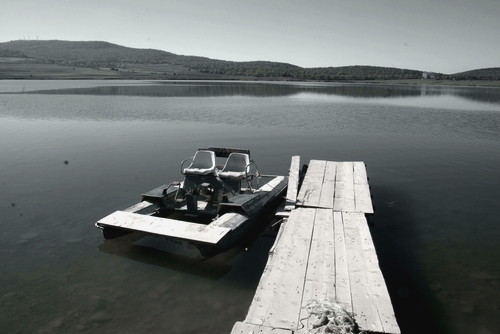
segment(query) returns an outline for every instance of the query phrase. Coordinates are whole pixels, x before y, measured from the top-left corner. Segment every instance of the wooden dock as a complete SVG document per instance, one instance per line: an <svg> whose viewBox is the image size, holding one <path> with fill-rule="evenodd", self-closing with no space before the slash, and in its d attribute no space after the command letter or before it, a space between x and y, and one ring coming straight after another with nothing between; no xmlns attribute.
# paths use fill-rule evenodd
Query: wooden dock
<svg viewBox="0 0 500 334"><path fill-rule="evenodd" d="M288 217L281 227L273 247L270 251L268 260L245 320L234 325L231 334L268 333L278 334L309 333L317 320L316 316L311 316L304 307L310 300L330 300L342 305L347 312L352 313L360 331L380 333L400 333L386 285L378 264L378 260L365 215L373 213L372 205L365 166L363 162L336 162L311 160L299 193L296 194L298 174L299 157L292 157L290 180L291 185L287 194L285 210L289 210Z"/></svg>

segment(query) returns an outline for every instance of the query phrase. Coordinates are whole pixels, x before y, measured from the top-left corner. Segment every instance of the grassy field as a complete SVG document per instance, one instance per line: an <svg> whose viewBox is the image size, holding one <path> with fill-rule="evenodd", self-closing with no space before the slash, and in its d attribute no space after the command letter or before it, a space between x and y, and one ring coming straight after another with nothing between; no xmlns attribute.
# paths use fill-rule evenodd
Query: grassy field
<svg viewBox="0 0 500 334"><path fill-rule="evenodd" d="M492 87L496 87L500 88L500 80L493 80L489 81L485 80L440 80L428 79L424 80L420 79L409 79L407 80L386 80L362 81L367 83L384 84L399 84L422 85L438 85L461 86L477 86Z"/></svg>
<svg viewBox="0 0 500 334"><path fill-rule="evenodd" d="M67 66L54 64L48 64L30 63L18 61L10 61L0 57L0 79L36 79L40 80L51 79L132 79L179 80L239 80L244 79L251 80L255 77L243 77L222 75L202 73L176 65L164 64L128 64L118 68L92 67Z"/></svg>
<svg viewBox="0 0 500 334"><path fill-rule="evenodd" d="M100 79L159 80L278 80L288 80L285 78L258 78L250 76L234 76L204 73L189 69L179 65L163 64L125 64L118 68L65 66L54 64L45 64L25 62L24 59L16 58L0 57L0 80L5 79L17 79L58 80L91 79ZM500 87L500 81L464 80L440 80L402 79L400 80L377 80L347 81L350 82L359 82L377 84L398 84L421 85L439 85Z"/></svg>

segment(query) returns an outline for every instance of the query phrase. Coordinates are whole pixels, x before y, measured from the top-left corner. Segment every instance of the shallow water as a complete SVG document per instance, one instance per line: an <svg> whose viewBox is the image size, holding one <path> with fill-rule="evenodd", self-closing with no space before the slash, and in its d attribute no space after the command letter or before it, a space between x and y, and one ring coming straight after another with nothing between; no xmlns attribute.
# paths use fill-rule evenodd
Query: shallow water
<svg viewBox="0 0 500 334"><path fill-rule="evenodd" d="M139 332L200 333L229 333L234 322L244 319L273 242L272 237L261 237L249 247L243 246L209 259L202 259L195 249L156 238L136 236L105 242L93 223L110 213L138 202L141 193L179 178L179 163L201 146L228 146L249 148L261 172L271 174L287 174L291 155L301 155L303 164L312 159L366 162L376 210L371 231L402 332L495 333L500 324L497 318L500 296L500 247L497 241L500 230L496 210L500 197L497 187L500 182L500 93L499 89L453 87L215 82L62 81L0 81L0 193L1 221L0 332Z"/></svg>

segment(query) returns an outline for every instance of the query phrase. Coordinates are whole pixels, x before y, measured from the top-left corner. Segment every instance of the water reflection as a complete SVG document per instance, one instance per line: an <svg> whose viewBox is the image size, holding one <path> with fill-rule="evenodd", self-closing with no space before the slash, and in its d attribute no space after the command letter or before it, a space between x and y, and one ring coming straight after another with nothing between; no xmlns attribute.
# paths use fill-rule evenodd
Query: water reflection
<svg viewBox="0 0 500 334"><path fill-rule="evenodd" d="M210 258L203 257L196 248L185 243L179 244L161 238L153 237L149 237L141 233L136 232L116 239L109 240L105 240L98 246L98 250L101 252L125 258L150 265L158 266L179 272L216 280L227 274L232 268L228 263L244 250L239 248L233 248L226 252Z"/></svg>
<svg viewBox="0 0 500 334"><path fill-rule="evenodd" d="M82 87L30 90L18 92L25 94L78 95L96 95L166 97L206 97L229 96L276 97L294 96L303 93L352 98L374 98L381 99L449 95L453 95L480 102L496 103L500 102L500 94L497 89L478 89L461 87L414 85L351 84L321 83L238 82L167 81L169 82L156 82L122 85L110 85L91 87Z"/></svg>

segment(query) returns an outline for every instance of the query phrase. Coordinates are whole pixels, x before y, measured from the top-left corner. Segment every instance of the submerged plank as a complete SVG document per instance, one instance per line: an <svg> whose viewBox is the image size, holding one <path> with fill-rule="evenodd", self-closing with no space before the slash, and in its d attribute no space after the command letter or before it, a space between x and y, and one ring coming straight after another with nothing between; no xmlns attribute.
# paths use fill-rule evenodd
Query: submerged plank
<svg viewBox="0 0 500 334"><path fill-rule="evenodd" d="M196 241L209 244L217 244L231 229L224 227L205 225L175 220L166 218L154 217L123 211L117 211L96 222L98 225L116 227L130 230L146 232L151 234L176 238L187 240Z"/></svg>

